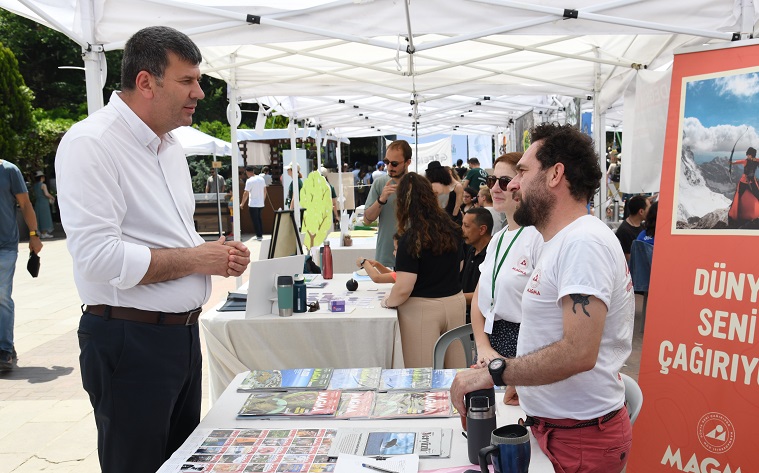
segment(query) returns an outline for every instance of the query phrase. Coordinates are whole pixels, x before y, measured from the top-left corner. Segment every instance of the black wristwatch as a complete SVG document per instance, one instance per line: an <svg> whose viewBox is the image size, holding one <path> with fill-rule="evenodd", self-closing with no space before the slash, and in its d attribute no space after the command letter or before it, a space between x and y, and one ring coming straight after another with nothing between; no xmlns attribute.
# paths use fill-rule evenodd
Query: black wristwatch
<svg viewBox="0 0 759 473"><path fill-rule="evenodd" d="M381 198L377 198L377 203L381 206L388 204L387 203L387 201L383 202L379 199Z"/></svg>
<svg viewBox="0 0 759 473"><path fill-rule="evenodd" d="M503 380L502 376L504 371L506 367L506 363L505 359L501 358L495 358L488 364L488 368L494 383L497 386L506 386L506 384Z"/></svg>

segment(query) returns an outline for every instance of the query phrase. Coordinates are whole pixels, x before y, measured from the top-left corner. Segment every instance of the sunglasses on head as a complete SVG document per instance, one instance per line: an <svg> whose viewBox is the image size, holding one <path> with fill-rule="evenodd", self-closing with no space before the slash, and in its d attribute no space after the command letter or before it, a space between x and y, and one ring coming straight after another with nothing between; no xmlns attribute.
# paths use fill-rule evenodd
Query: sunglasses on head
<svg viewBox="0 0 759 473"><path fill-rule="evenodd" d="M389 161L385 160L384 163L389 166L394 167L400 166L399 165L403 162Z"/></svg>
<svg viewBox="0 0 759 473"><path fill-rule="evenodd" d="M506 191L506 188L513 178L505 176L499 177L492 176L488 176L486 180L486 184L488 188L492 189L497 182L502 191Z"/></svg>

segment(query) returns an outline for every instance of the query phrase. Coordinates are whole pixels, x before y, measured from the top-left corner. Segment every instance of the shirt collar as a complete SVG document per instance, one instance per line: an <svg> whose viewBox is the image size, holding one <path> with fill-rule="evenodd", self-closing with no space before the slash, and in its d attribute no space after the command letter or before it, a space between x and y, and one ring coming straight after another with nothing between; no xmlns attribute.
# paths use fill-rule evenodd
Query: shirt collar
<svg viewBox="0 0 759 473"><path fill-rule="evenodd" d="M122 99L116 90L112 94L109 102L123 118L137 140L144 146L156 153L163 142L166 146L173 144L175 140L171 133L167 133L161 137L155 134L153 131Z"/></svg>

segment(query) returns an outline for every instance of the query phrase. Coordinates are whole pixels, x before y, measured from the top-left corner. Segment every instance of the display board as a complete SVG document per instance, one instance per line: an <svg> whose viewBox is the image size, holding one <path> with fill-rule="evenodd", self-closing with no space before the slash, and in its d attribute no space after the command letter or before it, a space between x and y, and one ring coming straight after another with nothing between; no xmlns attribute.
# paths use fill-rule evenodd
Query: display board
<svg viewBox="0 0 759 473"><path fill-rule="evenodd" d="M759 344L757 340L757 301L759 294L759 272L750 248L756 240L759 217L743 212L738 220L728 215L737 198L746 210L757 201L754 172L757 162L746 158L747 150L759 147L759 113L759 47L755 44L676 54L672 78L652 273L639 380L644 396L642 411L634 426L632 450L628 473L683 471L703 473L754 472L759 470L756 446L759 435Z"/></svg>

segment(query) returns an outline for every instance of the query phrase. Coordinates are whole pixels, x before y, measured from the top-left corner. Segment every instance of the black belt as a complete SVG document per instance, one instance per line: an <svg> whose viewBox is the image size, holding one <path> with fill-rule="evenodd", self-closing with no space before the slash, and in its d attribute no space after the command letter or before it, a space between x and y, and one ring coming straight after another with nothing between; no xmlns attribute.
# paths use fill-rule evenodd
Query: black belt
<svg viewBox="0 0 759 473"><path fill-rule="evenodd" d="M104 317L106 320L110 318L159 325L192 325L196 324L200 314L203 308L197 308L191 311L180 313L170 313L154 311L150 311L126 307L117 307L105 305L88 305L84 311L93 315Z"/></svg>
<svg viewBox="0 0 759 473"><path fill-rule="evenodd" d="M593 426L599 424L599 420L595 419L568 426L555 424L542 421L538 418L527 415L523 424L524 426L541 425L541 424L548 428L569 429L573 429ZM601 418L600 423L602 424L607 422L616 416L620 412L622 408L609 412Z"/></svg>

